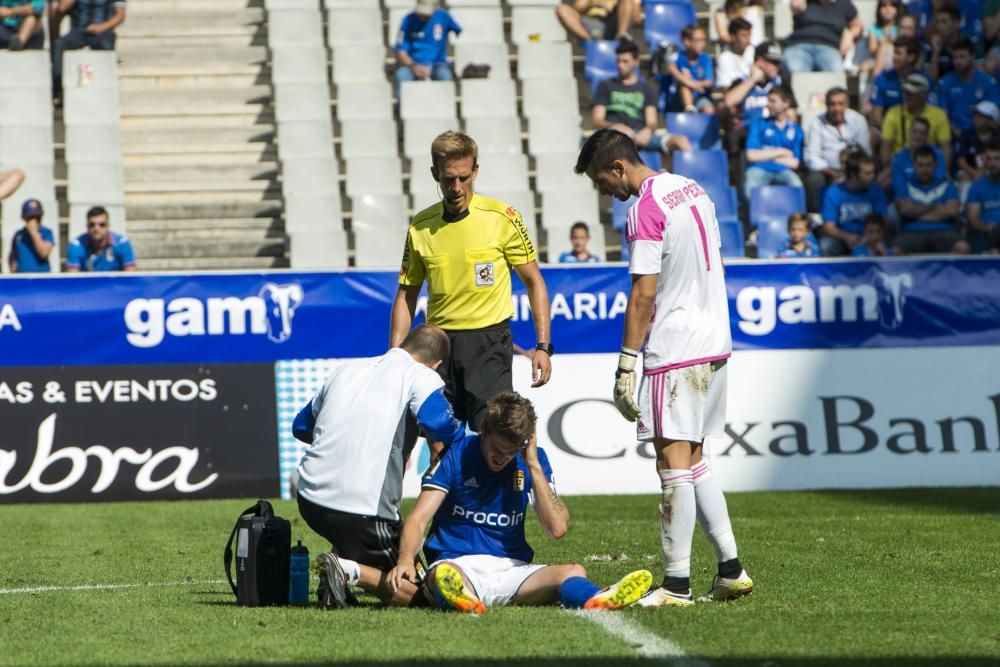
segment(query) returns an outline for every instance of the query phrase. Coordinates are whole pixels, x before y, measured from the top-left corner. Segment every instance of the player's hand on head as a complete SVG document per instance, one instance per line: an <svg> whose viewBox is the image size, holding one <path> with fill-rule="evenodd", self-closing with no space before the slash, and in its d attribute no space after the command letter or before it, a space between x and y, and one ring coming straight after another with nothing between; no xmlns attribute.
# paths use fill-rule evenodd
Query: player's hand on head
<svg viewBox="0 0 1000 667"><path fill-rule="evenodd" d="M522 449L522 456L526 464L527 463L533 463L538 461L537 446L537 439L535 435L532 436L527 443Z"/></svg>
<svg viewBox="0 0 1000 667"><path fill-rule="evenodd" d="M551 379L551 358L546 352L536 352L532 357L532 387L539 387L544 385Z"/></svg>
<svg viewBox="0 0 1000 667"><path fill-rule="evenodd" d="M615 406L626 420L633 422L640 416L640 411L634 397L636 385L636 379L635 366L638 356L636 351L623 348L620 354L618 368L615 375L615 384L613 394Z"/></svg>

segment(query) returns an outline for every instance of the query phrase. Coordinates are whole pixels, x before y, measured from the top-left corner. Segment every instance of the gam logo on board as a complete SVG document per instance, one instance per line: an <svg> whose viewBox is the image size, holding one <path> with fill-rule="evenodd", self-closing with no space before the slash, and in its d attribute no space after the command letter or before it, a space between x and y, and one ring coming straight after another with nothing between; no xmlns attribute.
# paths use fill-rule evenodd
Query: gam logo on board
<svg viewBox="0 0 1000 667"><path fill-rule="evenodd" d="M913 288L914 282L911 273L894 274L878 271L873 284L840 284L820 285L816 288L808 285L791 285L778 289L774 287L747 287L737 293L735 303L739 319L738 326L742 333L753 336L764 336L773 332L779 322L784 325L851 322L877 322L885 329L894 330L903 325L907 293Z"/></svg>
<svg viewBox="0 0 1000 667"><path fill-rule="evenodd" d="M292 337L294 314L304 299L304 290L298 282L282 285L268 282L263 285L256 296L241 298L235 296L200 298L180 297L169 300L159 299L133 299L125 306L124 321L128 331L125 339L135 347L150 348L160 345L167 337L235 335L266 335L268 339L276 343L285 342Z"/></svg>

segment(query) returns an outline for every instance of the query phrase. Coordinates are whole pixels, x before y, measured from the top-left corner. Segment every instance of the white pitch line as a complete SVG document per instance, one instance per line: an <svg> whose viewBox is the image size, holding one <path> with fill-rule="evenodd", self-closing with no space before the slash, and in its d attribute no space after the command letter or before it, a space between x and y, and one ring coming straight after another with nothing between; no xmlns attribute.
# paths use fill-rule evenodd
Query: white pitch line
<svg viewBox="0 0 1000 667"><path fill-rule="evenodd" d="M608 633L620 639L630 646L640 655L644 657L661 660L670 665L682 665L686 667L709 667L709 663L691 657L680 647L674 643L649 631L621 614L612 612L588 611L581 610L573 612L576 616L583 618L599 626Z"/></svg>
<svg viewBox="0 0 1000 667"><path fill-rule="evenodd" d="M63 586L53 585L19 588L0 588L0 594L27 594L48 592L106 590L153 587L165 587L199 585L210 585L228 583L224 580L192 580L188 581L133 583L111 584L87 584Z"/></svg>

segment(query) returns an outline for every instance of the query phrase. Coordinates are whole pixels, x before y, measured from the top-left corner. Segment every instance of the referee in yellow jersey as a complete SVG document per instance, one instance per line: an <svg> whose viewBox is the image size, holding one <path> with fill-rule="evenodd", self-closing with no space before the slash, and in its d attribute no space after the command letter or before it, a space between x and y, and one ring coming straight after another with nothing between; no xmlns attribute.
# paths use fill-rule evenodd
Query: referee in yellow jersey
<svg viewBox="0 0 1000 667"><path fill-rule="evenodd" d="M537 342L532 364L533 387L544 385L551 376L550 316L547 289L537 263L536 251L518 212L502 202L474 193L473 184L478 172L478 148L472 137L450 130L436 137L431 146L432 174L443 194L443 200L414 215L407 233L399 279L400 286L392 306L390 346L398 346L410 330L422 283L428 283L427 321L446 330L451 343L451 353L438 370L446 383L446 394L458 419L467 422L469 428L478 432L487 401L501 390L512 389L512 337L509 321L513 314L510 270L512 266L526 287L533 316Z"/></svg>

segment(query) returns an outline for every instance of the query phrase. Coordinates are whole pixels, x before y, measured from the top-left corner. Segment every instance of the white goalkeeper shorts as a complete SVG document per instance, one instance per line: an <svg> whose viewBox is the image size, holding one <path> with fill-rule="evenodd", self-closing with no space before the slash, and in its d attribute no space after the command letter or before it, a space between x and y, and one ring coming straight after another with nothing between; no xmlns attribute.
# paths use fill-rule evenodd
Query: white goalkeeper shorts
<svg viewBox="0 0 1000 667"><path fill-rule="evenodd" d="M478 598L488 607L507 606L525 580L535 572L545 567L545 565L528 563L520 560L489 555L468 555L455 558L438 560L431 564L430 569L441 563L448 563L458 567L464 575L467 582L472 585Z"/></svg>
<svg viewBox="0 0 1000 667"><path fill-rule="evenodd" d="M641 412L637 427L637 436L640 441L649 441L658 438L695 442L703 442L707 436L724 436L727 390L727 360L720 360L671 370L657 374L643 376L639 386L638 403Z"/></svg>

